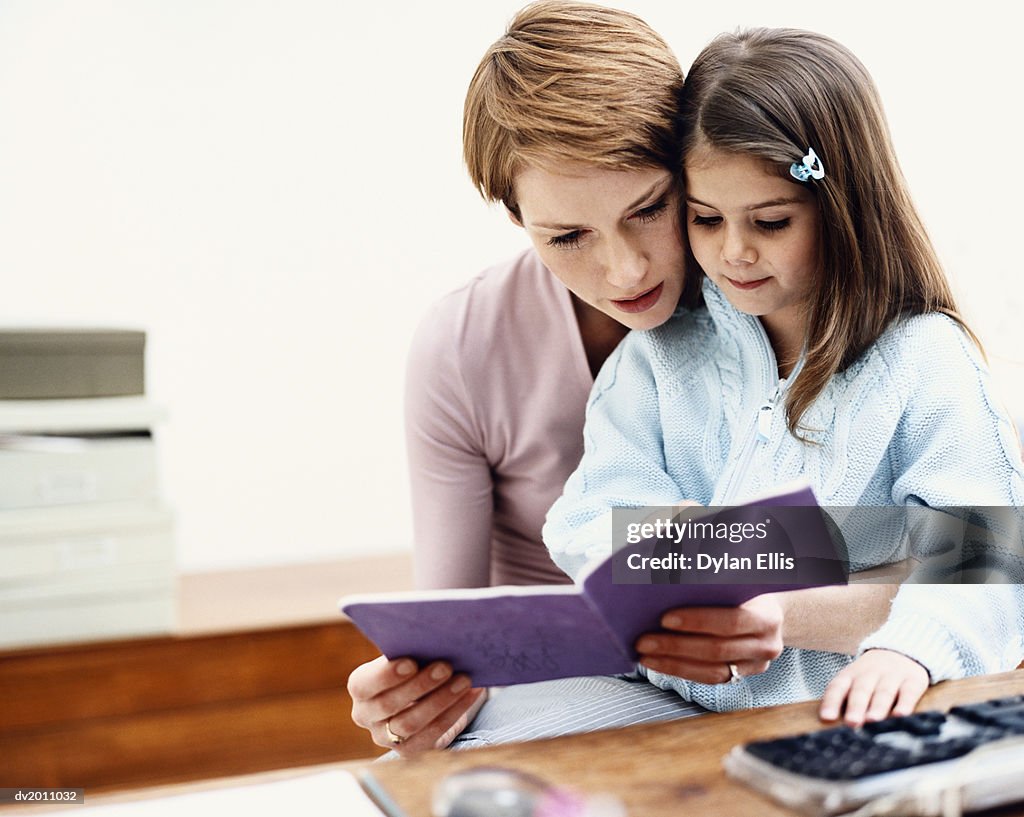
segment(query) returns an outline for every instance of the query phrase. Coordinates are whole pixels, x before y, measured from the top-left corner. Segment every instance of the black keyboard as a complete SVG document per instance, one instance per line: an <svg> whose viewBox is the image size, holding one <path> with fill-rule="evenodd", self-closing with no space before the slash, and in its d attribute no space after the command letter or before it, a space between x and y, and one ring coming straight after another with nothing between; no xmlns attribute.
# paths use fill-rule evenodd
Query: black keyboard
<svg viewBox="0 0 1024 817"><path fill-rule="evenodd" d="M831 814L843 812L890 794L926 800L930 791L938 798L943 789L968 787L972 796L965 801L964 810L974 810L1024 800L1024 694L952 708L948 713L928 711L868 724L860 728L841 726L772 740L753 742L736 748L724 759L727 773L791 806ZM896 813L931 813L923 805L914 810L908 801Z"/></svg>

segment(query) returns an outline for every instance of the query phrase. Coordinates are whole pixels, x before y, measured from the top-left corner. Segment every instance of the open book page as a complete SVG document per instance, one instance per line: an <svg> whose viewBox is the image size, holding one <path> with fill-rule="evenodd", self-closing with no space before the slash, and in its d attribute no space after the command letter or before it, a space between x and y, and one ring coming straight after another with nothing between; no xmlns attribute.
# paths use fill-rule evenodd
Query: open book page
<svg viewBox="0 0 1024 817"><path fill-rule="evenodd" d="M469 672L475 686L500 686L566 677L622 673L633 670L632 660L615 644L602 620L584 600L576 586L520 588L505 587L348 597L342 600L342 611L390 658L408 656L423 662L441 659L450 661L456 672Z"/></svg>
<svg viewBox="0 0 1024 817"><path fill-rule="evenodd" d="M755 532L723 541L695 536L676 542L644 536L586 571L576 586L501 587L353 596L341 600L342 611L390 658L407 656L422 662L448 660L457 672L467 672L476 686L503 686L558 678L625 673L635 669L634 641L644 633L658 630L661 615L671 608L685 606L735 606L761 593L845 582L844 564L839 559L811 489L805 487L737 508L686 510L698 520L711 519L716 530ZM673 558L678 568L631 570L628 556L649 557ZM758 526L778 532L759 538Z"/></svg>
<svg viewBox="0 0 1024 817"><path fill-rule="evenodd" d="M660 630L660 617L670 608L688 606L736 606L759 594L847 582L845 554L838 554L834 535L810 488L800 483L782 487L777 493L740 506L721 508L692 507L660 509L665 513L652 515L652 508L614 510L614 540L621 545L612 556L589 567L580 578L584 596L608 626L624 650L635 659L634 643L640 634ZM659 528L650 527L653 518L665 520Z"/></svg>

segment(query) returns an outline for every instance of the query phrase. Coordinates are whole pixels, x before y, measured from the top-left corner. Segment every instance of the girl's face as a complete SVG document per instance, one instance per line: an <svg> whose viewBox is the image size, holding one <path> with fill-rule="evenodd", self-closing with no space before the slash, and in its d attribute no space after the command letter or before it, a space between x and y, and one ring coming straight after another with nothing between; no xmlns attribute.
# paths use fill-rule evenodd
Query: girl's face
<svg viewBox="0 0 1024 817"><path fill-rule="evenodd" d="M819 211L813 195L803 184L791 182L770 172L763 159L744 154L724 152L708 146L695 149L685 163L687 195L687 229L692 252L705 273L715 282L733 306L744 313L760 317L778 356L794 360L802 348L806 329L806 303L813 290L819 265Z"/></svg>
<svg viewBox="0 0 1024 817"><path fill-rule="evenodd" d="M672 173L662 168L621 171L581 166L567 168L564 174L529 166L516 176L515 187L522 223L545 266L581 300L632 329L648 329L660 325L673 313L682 291L685 258L680 232L677 187Z"/></svg>

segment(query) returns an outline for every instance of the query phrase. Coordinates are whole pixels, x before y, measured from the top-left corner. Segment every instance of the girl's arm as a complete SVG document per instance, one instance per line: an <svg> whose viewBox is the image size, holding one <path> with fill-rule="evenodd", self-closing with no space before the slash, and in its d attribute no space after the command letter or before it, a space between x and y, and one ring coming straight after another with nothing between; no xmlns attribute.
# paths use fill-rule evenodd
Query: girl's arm
<svg viewBox="0 0 1024 817"><path fill-rule="evenodd" d="M911 547L923 561L921 572L899 588L888 621L859 645L862 651L879 647L900 653L927 667L931 682L1011 669L1021 661L1024 618L1023 568L1024 564L1024 471L1017 434L994 389L976 346L952 320L935 314L912 317L877 344L893 376L893 382L902 385L905 408L890 447L894 473L892 503L906 507L911 523ZM932 569L942 560L950 567L966 567L972 558L982 565L994 556L1008 572L1009 583L964 584L979 575L952 573L947 578ZM928 553L941 531L943 553ZM981 542L983 551L972 555L970 549ZM917 583L923 574L929 583Z"/></svg>
<svg viewBox="0 0 1024 817"><path fill-rule="evenodd" d="M611 509L615 507L635 508L651 505L673 505L685 499L702 499L681 496L679 487L667 474L664 458L657 383L644 351L640 333L631 333L611 354L599 373L587 404L587 419L584 431L584 454L579 466L566 483L561 495L548 512L541 535L554 562L574 580L589 561L609 555L612 549Z"/></svg>

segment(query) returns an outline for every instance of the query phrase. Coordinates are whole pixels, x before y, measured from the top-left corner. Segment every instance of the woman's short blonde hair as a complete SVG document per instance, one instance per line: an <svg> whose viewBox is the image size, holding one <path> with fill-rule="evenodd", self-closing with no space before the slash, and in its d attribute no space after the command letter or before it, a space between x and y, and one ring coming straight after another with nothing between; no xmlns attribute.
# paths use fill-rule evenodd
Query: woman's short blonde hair
<svg viewBox="0 0 1024 817"><path fill-rule="evenodd" d="M472 180L487 201L501 201L518 216L513 178L526 165L556 170L568 162L623 169L663 167L678 173L680 165L678 113L684 75L671 49L643 20L627 12L590 4L557 0L541 0L524 7L509 24L506 34L487 50L471 82L465 100L463 133L464 157Z"/></svg>

